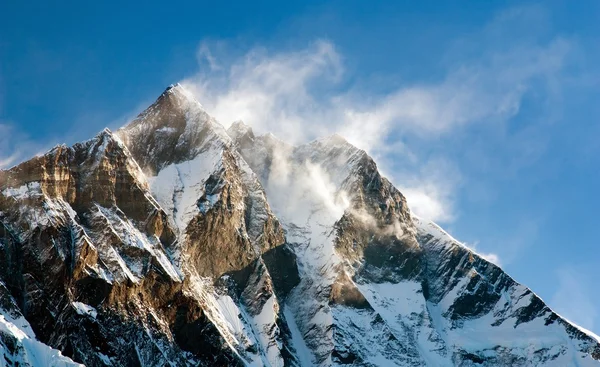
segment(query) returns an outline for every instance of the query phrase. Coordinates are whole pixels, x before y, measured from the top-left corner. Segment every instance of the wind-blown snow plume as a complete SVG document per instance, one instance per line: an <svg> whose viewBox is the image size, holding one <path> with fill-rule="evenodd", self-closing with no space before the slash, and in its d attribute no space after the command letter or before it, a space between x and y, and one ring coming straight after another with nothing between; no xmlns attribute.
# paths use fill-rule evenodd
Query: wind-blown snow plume
<svg viewBox="0 0 600 367"><path fill-rule="evenodd" d="M181 83L193 93L208 111L227 127L234 121L240 119L254 128L256 132L271 132L283 140L293 143L303 143L318 137L338 133L376 158L395 183L406 193L413 210L419 215L442 222L451 221L455 214L452 198L460 185L436 179L437 170L433 169L414 175L414 168L442 159L442 154L432 155L421 147L432 139L453 133L472 124L506 120L518 113L522 99L530 86L541 83L555 86L571 44L568 40L559 38L543 43L530 41L516 42L513 46L489 49L485 41L510 24L526 22L530 13L513 11L502 14L482 31L482 35L464 42L481 48L480 56L461 61L460 65L449 65L447 74L439 80L426 83L408 83L400 85L383 94L374 93L367 99L353 83L342 83L350 78L343 65L343 56L334 44L326 40L319 40L297 50L274 53L262 48L253 48L237 58L226 52L225 42L203 42L198 53L200 61L210 65ZM361 84L361 92L368 88L369 82ZM456 176L460 177L460 171L455 170Z"/></svg>

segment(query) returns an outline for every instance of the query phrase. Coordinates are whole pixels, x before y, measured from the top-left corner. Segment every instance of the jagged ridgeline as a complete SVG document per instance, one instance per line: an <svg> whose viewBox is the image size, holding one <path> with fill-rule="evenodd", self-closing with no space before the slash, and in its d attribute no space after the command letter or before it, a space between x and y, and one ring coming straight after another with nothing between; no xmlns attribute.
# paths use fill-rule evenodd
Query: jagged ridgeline
<svg viewBox="0 0 600 367"><path fill-rule="evenodd" d="M65 366L79 363L93 366L600 366L600 345L597 337L558 316L533 292L452 238L435 224L411 215L404 196L378 172L375 161L337 135L293 147L270 134L258 136L240 121L225 129L180 85L169 87L154 103L129 124L114 133L106 129L93 139L69 147L59 146L44 154L0 173L0 366Z"/></svg>

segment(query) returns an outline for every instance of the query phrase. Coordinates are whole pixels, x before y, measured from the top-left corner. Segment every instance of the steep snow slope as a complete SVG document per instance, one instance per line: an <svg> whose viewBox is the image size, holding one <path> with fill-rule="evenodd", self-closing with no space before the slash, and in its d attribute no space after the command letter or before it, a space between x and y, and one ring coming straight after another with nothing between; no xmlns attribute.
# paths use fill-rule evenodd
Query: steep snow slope
<svg viewBox="0 0 600 367"><path fill-rule="evenodd" d="M357 348L374 351L375 356L381 354L373 340L351 339L349 332L355 335L363 332L358 325L349 326L352 316L357 320L363 320L363 328L368 328L374 316L370 310L337 307L334 297L334 285L344 284L344 293L356 292L355 287L342 265L343 259L335 249L336 232L334 226L351 204L348 191L356 180L350 175L366 157L365 153L349 145L338 136L297 148L289 146L270 135L254 139L252 132L238 122L230 128L230 134L237 138L241 153L261 178L274 209L285 225L288 242L292 243L298 259L301 281L291 294L286 305L304 339L296 340L296 344L307 344L312 354L305 358L319 364L328 364L348 358L347 347L337 342L340 337L345 339L342 343L354 344ZM338 327L344 324L350 328Z"/></svg>

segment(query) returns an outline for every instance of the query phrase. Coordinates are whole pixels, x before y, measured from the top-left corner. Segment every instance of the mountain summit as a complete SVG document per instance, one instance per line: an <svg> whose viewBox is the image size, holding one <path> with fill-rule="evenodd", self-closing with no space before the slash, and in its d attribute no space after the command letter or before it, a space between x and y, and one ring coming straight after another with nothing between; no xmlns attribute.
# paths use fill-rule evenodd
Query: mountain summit
<svg viewBox="0 0 600 367"><path fill-rule="evenodd" d="M94 138L70 147L60 146L0 174L0 366L199 366L600 366L600 340L557 315L532 291L515 281L500 268L473 253L433 223L410 214L405 197L379 171L371 156L336 135L293 147L270 134L258 135L240 120L225 129L179 84L170 87L134 120L114 133L106 129Z"/></svg>

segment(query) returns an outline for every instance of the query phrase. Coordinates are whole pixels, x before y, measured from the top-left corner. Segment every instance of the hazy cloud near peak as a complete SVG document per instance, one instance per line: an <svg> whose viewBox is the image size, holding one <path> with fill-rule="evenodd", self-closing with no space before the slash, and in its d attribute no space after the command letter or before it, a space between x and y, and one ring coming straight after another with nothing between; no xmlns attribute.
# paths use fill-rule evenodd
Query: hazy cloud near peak
<svg viewBox="0 0 600 367"><path fill-rule="evenodd" d="M43 151L44 151L45 146L31 139L25 134L14 124L7 122L0 121L0 169L7 169Z"/></svg>
<svg viewBox="0 0 600 367"><path fill-rule="evenodd" d="M200 55L208 60L209 72L202 72L182 82L185 87L194 93L197 98L211 114L227 127L234 121L242 120L261 132L271 132L283 139L297 143L328 133L329 129L321 124L327 120L327 114L334 112L330 106L332 101L324 104L317 100L313 90L314 85L325 81L335 85L343 71L340 56L331 42L317 41L302 50L271 54L264 49L256 48L226 65L215 59L206 43L202 43Z"/></svg>
<svg viewBox="0 0 600 367"><path fill-rule="evenodd" d="M473 242L475 243L463 243L463 245L470 249L470 250L474 252L482 258L498 266L502 266L503 264L502 260L500 257L500 255L494 252L483 252L478 250L478 242Z"/></svg>
<svg viewBox="0 0 600 367"><path fill-rule="evenodd" d="M351 79L344 67L344 56L335 44L326 40L317 40L299 49L275 52L264 48L254 48L241 55L231 55L225 52L224 41L202 42L197 55L202 66L199 71L182 82L214 117L226 126L237 120L243 120L259 133L271 132L286 141L296 144L337 132L375 157L383 169L407 196L412 209L420 216L442 222L451 221L455 215L452 199L461 177L458 168L452 173L459 178L440 177L436 169L411 174L412 169L403 169L396 163L399 153L415 166L423 166L439 158L420 155L418 144L430 144L436 137L452 134L473 124L501 122L518 114L523 97L531 88L541 86L549 94L559 93L559 76L571 47L568 39L554 38L545 42L540 42L515 42L514 47L486 48L478 50L477 57L468 58L448 69L445 76L436 82L399 85L387 94L369 94L369 90L359 90L353 83L344 83ZM484 47L486 37L496 37L503 24L513 25L536 14L535 9L503 13L485 28L474 43ZM417 144L407 144L405 140L416 140ZM401 148L399 152L389 146Z"/></svg>

